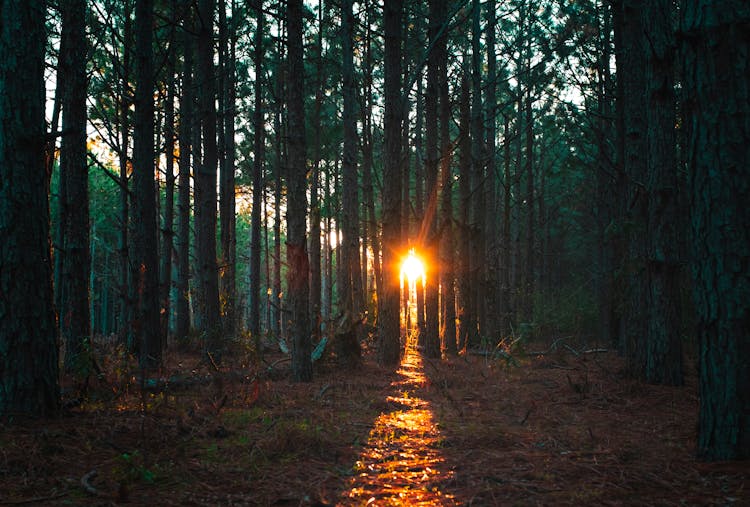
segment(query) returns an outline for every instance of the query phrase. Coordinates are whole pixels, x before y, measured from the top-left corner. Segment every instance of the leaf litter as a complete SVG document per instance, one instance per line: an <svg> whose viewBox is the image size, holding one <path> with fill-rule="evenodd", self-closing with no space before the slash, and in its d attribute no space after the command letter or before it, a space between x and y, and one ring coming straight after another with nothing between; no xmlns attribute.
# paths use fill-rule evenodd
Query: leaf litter
<svg viewBox="0 0 750 507"><path fill-rule="evenodd" d="M423 358L411 351L396 372L376 366L373 353L367 353L356 370L341 371L329 357L316 363L315 381L305 384L293 383L284 354L268 354L263 364L242 354L228 354L218 366L189 351L172 351L170 362L151 383L139 381L132 357L101 364L102 373L88 388L86 397L71 403L57 420L0 419L0 505L344 505L348 506L443 505L750 505L747 462L701 463L694 456L698 404L696 373L688 372L685 387L650 386L625 378L621 358L609 351L576 355L562 350L554 356L539 353L513 363L485 355L468 354L440 361Z"/></svg>

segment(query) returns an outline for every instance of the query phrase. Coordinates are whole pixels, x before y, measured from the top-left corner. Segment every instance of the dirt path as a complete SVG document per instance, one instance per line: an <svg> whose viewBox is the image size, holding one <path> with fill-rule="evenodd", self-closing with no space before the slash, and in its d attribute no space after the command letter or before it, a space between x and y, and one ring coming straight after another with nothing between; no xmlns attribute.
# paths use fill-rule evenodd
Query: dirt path
<svg viewBox="0 0 750 507"><path fill-rule="evenodd" d="M378 417L355 466L357 474L351 481L351 489L342 496L341 505L412 505L416 506L459 505L450 489L453 472L441 451L443 439L432 412L431 403L421 397L427 383L421 358L416 352L410 351L398 371L398 378L391 385L392 393L386 398L392 408Z"/></svg>

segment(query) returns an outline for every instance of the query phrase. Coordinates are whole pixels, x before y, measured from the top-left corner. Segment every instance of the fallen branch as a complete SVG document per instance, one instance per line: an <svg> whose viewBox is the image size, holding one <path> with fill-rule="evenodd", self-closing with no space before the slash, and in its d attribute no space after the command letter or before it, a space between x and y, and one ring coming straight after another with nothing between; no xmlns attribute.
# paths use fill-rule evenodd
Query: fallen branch
<svg viewBox="0 0 750 507"><path fill-rule="evenodd" d="M519 422L520 425L523 425L528 419L531 414L535 409L536 408L535 404L532 404L532 406L528 408L524 416Z"/></svg>
<svg viewBox="0 0 750 507"><path fill-rule="evenodd" d="M331 386L330 384L325 384L320 390L315 397L315 399L319 399L329 390Z"/></svg>
<svg viewBox="0 0 750 507"><path fill-rule="evenodd" d="M576 370L579 368L574 367L564 366L556 364L552 364L551 363L550 368L554 369L571 370Z"/></svg>
<svg viewBox="0 0 750 507"><path fill-rule="evenodd" d="M608 352L608 349L600 348L593 348L595 349L590 349L582 351L581 354L589 354L600 353L604 353Z"/></svg>
<svg viewBox="0 0 750 507"><path fill-rule="evenodd" d="M563 344L564 347L571 352L577 357L581 354L572 347L566 344Z"/></svg>
<svg viewBox="0 0 750 507"><path fill-rule="evenodd" d="M220 370L211 352L207 350L206 354L210 362L210 363L216 372L219 372Z"/></svg>
<svg viewBox="0 0 750 507"><path fill-rule="evenodd" d="M542 351L534 351L526 352L525 355L530 356L541 356L546 355L556 350L558 343L567 339L569 337L561 337L554 340L550 346L546 350Z"/></svg>
<svg viewBox="0 0 750 507"><path fill-rule="evenodd" d="M99 490L92 485L91 485L90 481L97 477L98 473L95 469L90 471L83 476L80 481L81 485L86 492L93 496L102 497L108 497L109 495Z"/></svg>

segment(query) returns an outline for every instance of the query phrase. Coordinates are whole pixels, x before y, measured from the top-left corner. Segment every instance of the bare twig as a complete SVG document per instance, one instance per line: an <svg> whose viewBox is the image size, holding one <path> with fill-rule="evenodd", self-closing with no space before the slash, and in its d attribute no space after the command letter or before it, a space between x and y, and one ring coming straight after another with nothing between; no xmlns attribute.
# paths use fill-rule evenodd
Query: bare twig
<svg viewBox="0 0 750 507"><path fill-rule="evenodd" d="M210 351L207 351L206 354L211 364L215 371L219 372L220 371L218 366L214 359L214 358Z"/></svg>
<svg viewBox="0 0 750 507"><path fill-rule="evenodd" d="M589 354L600 353L604 353L608 352L608 349L602 348L593 348L595 349L590 349L582 351L581 354Z"/></svg>
<svg viewBox="0 0 750 507"><path fill-rule="evenodd" d="M80 481L81 485L86 492L94 496L101 497L107 497L108 495L94 487L90 482L92 480L99 474L95 469L90 471L83 476Z"/></svg>
<svg viewBox="0 0 750 507"><path fill-rule="evenodd" d="M315 397L317 399L318 399L322 398L325 393L331 388L331 385L329 384L325 384L320 390Z"/></svg>
<svg viewBox="0 0 750 507"><path fill-rule="evenodd" d="M566 344L564 344L562 345L576 356L580 356L580 353L570 346Z"/></svg>

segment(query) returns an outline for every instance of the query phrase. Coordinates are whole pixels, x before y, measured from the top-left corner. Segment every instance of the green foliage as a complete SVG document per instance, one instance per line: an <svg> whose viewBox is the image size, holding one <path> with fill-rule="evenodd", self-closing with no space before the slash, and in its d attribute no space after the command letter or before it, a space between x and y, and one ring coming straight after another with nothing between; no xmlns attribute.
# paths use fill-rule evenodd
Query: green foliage
<svg viewBox="0 0 750 507"><path fill-rule="evenodd" d="M146 466L144 458L140 452L137 450L131 453L122 453L118 459L118 465L115 469L115 474L119 481L126 483L141 482L148 485L152 485L156 483L158 478L158 467L150 468Z"/></svg>

